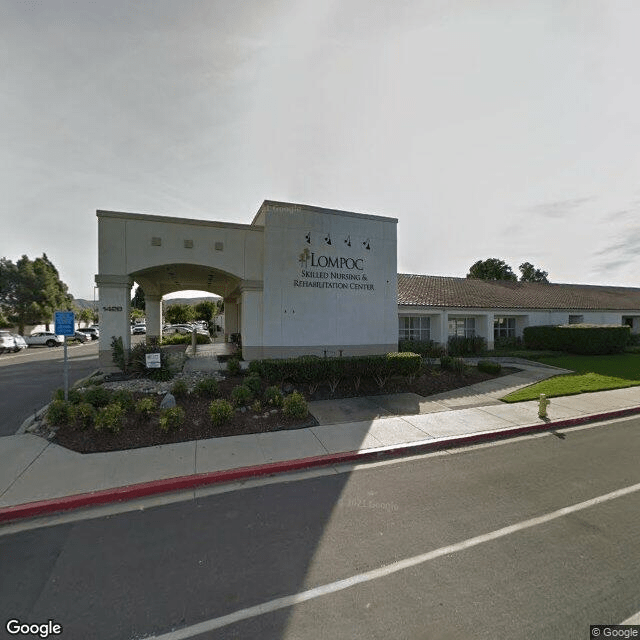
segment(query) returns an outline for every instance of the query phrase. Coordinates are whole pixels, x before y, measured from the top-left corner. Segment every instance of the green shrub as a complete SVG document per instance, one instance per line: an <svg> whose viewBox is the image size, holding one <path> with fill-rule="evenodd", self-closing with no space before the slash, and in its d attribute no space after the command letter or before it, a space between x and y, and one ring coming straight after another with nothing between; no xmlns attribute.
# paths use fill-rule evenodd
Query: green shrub
<svg viewBox="0 0 640 640"><path fill-rule="evenodd" d="M308 415L308 409L306 401L300 392L293 392L293 393L285 397L283 403L283 412L286 417L301 419Z"/></svg>
<svg viewBox="0 0 640 640"><path fill-rule="evenodd" d="M256 372L251 372L245 379L243 384L251 390L254 396L256 396L260 393L262 382L260 376Z"/></svg>
<svg viewBox="0 0 640 640"><path fill-rule="evenodd" d="M209 406L209 414L212 422L215 426L219 426L229 421L233 415L234 411L233 406L227 400L219 399L211 402Z"/></svg>
<svg viewBox="0 0 640 640"><path fill-rule="evenodd" d="M71 422L72 416L72 404L59 399L54 399L49 405L46 416L49 424L53 426L62 426Z"/></svg>
<svg viewBox="0 0 640 640"><path fill-rule="evenodd" d="M486 341L484 337L480 336L465 336L450 336L447 345L447 354L453 356L478 355L486 351Z"/></svg>
<svg viewBox="0 0 640 640"><path fill-rule="evenodd" d="M276 407L278 408L282 406L284 397L280 389L276 386L268 386L265 390L263 397L265 403L270 406Z"/></svg>
<svg viewBox="0 0 640 640"><path fill-rule="evenodd" d="M448 355L442 355L440 358L440 366L441 370L445 371L454 369L453 368L453 357L452 357Z"/></svg>
<svg viewBox="0 0 640 640"><path fill-rule="evenodd" d="M240 360L236 358L230 358L227 362L227 372L231 375L239 375L241 370Z"/></svg>
<svg viewBox="0 0 640 640"><path fill-rule="evenodd" d="M261 401L257 399L252 403L251 407L252 411L257 414L262 412L262 406Z"/></svg>
<svg viewBox="0 0 640 640"><path fill-rule="evenodd" d="M112 356L112 360L117 367L123 372L127 372L127 355L123 345L122 337L117 338L113 335L111 342Z"/></svg>
<svg viewBox="0 0 640 640"><path fill-rule="evenodd" d="M177 430L184 424L186 417L184 409L178 405L174 407L166 408L161 410L159 420L159 428L166 433L172 430Z"/></svg>
<svg viewBox="0 0 640 640"><path fill-rule="evenodd" d="M73 407L73 418L77 425L78 425L82 428L89 428L94 425L96 414L96 410L93 405L87 402L81 402Z"/></svg>
<svg viewBox="0 0 640 640"><path fill-rule="evenodd" d="M120 404L116 403L111 403L105 406L104 406L99 409L95 418L95 429L98 431L106 430L115 433L119 433L123 426L126 412Z"/></svg>
<svg viewBox="0 0 640 640"><path fill-rule="evenodd" d="M145 397L138 400L135 406L135 412L143 417L148 419L155 413L156 409L156 401L151 397Z"/></svg>
<svg viewBox="0 0 640 640"><path fill-rule="evenodd" d="M578 324L574 325L552 326L539 326L525 327L523 332L526 349L545 349L568 352L574 354L603 355L623 352L630 339L630 328L625 325L597 325Z"/></svg>
<svg viewBox="0 0 640 640"><path fill-rule="evenodd" d="M113 392L111 399L111 403L112 402L120 404L125 411L126 412L133 408L134 404L134 398L132 392L128 390L124 389L120 389Z"/></svg>
<svg viewBox="0 0 640 640"><path fill-rule="evenodd" d="M185 380L181 378L175 381L171 387L171 391L172 395L177 398L181 397L185 397L188 393L188 389L187 384Z"/></svg>
<svg viewBox="0 0 640 640"><path fill-rule="evenodd" d="M71 387L68 391L68 400L70 403L75 405L83 401L83 394L76 388ZM53 400L57 400L64 401L64 388L59 388L54 391L53 396Z"/></svg>
<svg viewBox="0 0 640 640"><path fill-rule="evenodd" d="M486 360L480 360L477 364L478 371L487 373L492 374L497 374L501 372L502 366L500 363L494 361Z"/></svg>
<svg viewBox="0 0 640 640"><path fill-rule="evenodd" d="M181 334L177 333L170 336L163 337L162 341L162 345L179 345L181 344L188 345L192 344L192 334ZM211 341L209 337L200 333L196 333L196 344L209 344Z"/></svg>
<svg viewBox="0 0 640 640"><path fill-rule="evenodd" d="M198 397L207 398L216 398L219 394L218 382L217 382L216 378L211 377L207 377L202 379L197 382L194 388L194 392Z"/></svg>
<svg viewBox="0 0 640 640"><path fill-rule="evenodd" d="M251 401L253 397L252 391L247 386L239 385L234 387L231 393L231 401L235 407L244 406L248 405Z"/></svg>
<svg viewBox="0 0 640 640"><path fill-rule="evenodd" d="M461 376L466 372L467 366L462 358L453 358L452 365L451 369L456 375Z"/></svg>
<svg viewBox="0 0 640 640"><path fill-rule="evenodd" d="M420 354L423 358L432 359L439 358L445 349L433 341L401 340L399 344L398 352L410 352Z"/></svg>
<svg viewBox="0 0 640 640"><path fill-rule="evenodd" d="M509 337L503 336L501 337L495 338L494 345L494 351L500 351L521 349L525 346L522 337Z"/></svg>
<svg viewBox="0 0 640 640"><path fill-rule="evenodd" d="M86 390L83 395L84 402L88 402L96 408L100 408L108 405L112 397L112 391L102 386L93 386Z"/></svg>

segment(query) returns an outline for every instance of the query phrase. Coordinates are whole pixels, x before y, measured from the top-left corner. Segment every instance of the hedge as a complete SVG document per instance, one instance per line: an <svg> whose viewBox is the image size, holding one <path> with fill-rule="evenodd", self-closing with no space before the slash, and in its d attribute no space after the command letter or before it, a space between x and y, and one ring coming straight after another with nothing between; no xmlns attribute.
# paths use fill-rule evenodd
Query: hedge
<svg viewBox="0 0 640 640"><path fill-rule="evenodd" d="M421 366L421 358L418 354L407 352L382 355L358 356L334 358L322 358L315 356L303 356L298 358L282 359L269 359L252 361L249 366L249 372L258 374L270 384L281 384L287 381L299 384L318 384L339 378L351 379L356 378L375 378L397 376L414 376L419 373Z"/></svg>
<svg viewBox="0 0 640 640"><path fill-rule="evenodd" d="M578 324L574 325L550 326L534 326L524 328L523 335L527 349L546 349L577 354L601 355L623 352L630 340L630 327L622 325L599 325Z"/></svg>

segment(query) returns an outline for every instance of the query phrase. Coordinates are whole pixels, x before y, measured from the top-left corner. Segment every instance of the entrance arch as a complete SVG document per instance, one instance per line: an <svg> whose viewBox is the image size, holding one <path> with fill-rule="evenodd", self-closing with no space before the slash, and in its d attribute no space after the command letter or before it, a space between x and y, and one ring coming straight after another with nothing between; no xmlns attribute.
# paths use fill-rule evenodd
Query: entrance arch
<svg viewBox="0 0 640 640"><path fill-rule="evenodd" d="M227 331L242 334L244 343L250 349L261 344L262 282L263 264L262 253L264 228L259 225L246 225L105 211L98 211L99 272L95 279L100 291L99 324L103 338L100 342L100 365L107 368L112 366L111 343L113 338L122 338L125 349L130 349L130 308L131 288L134 281L141 285L145 293L148 337L162 337L162 296L181 290L202 290L221 295L225 302ZM247 322L243 322L242 310L248 314Z"/></svg>

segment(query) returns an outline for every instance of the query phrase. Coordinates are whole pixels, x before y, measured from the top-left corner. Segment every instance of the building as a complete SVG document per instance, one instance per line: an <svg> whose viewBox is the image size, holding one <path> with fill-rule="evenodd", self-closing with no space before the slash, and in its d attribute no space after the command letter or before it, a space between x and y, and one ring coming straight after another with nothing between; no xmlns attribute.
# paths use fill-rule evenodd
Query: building
<svg viewBox="0 0 640 640"><path fill-rule="evenodd" d="M431 340L445 346L450 336L483 336L491 349L496 338L521 337L525 326L575 324L579 323L629 325L633 333L640 333L640 288L633 288L568 284L556 284L501 281L486 281L473 279L405 274L398 274L398 297L399 339Z"/></svg>
<svg viewBox="0 0 640 640"><path fill-rule="evenodd" d="M519 337L525 326L568 323L627 324L640 333L640 289L578 285L487 281L397 273L397 219L284 202L265 201L250 224L242 224L98 210L99 272L95 279L100 291L100 362L103 367L112 366L111 339L121 337L125 348L130 348L130 292L134 280L144 288L146 302L147 338L162 335L162 296L181 290L204 290L224 297L224 334L240 334L244 359L306 355L353 355L395 352L399 339L421 339L446 344L450 335L482 335L491 348L496 337Z"/></svg>

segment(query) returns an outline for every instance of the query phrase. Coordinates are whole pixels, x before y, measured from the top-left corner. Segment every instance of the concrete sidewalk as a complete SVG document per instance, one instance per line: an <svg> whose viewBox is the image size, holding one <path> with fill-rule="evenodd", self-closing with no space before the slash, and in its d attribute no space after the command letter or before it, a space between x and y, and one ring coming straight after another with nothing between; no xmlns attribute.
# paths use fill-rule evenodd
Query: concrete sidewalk
<svg viewBox="0 0 640 640"><path fill-rule="evenodd" d="M547 422L538 418L536 401L513 404L502 403L497 399L514 389L562 372L557 369L518 364L521 369L518 373L425 399L413 394L398 394L309 403L310 410L320 424L312 428L218 438L116 452L85 454L75 453L32 434L22 434L0 438L0 521L191 487L299 469L416 453L545 429L640 412L640 387L634 387L551 399Z"/></svg>

